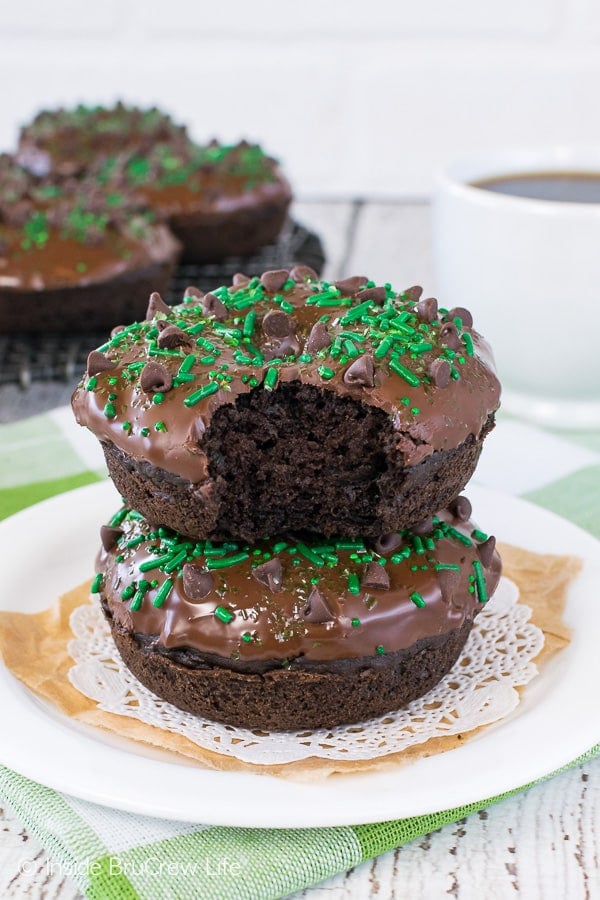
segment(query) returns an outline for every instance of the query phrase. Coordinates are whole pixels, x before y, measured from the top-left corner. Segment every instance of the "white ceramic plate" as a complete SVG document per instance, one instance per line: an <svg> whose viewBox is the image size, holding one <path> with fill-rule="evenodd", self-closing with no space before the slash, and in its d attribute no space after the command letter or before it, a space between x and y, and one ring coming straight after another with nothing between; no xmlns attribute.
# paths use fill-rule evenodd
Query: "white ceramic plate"
<svg viewBox="0 0 600 900"><path fill-rule="evenodd" d="M554 515L521 500L472 486L468 488L478 522L498 538L540 552L577 554L584 559L584 568L570 588L566 616L573 630L572 642L530 685L514 714L480 733L461 748L383 773L336 777L320 784L301 784L254 774L206 771L168 759L142 746L76 725L31 694L0 664L0 707L3 724L0 739L0 762L39 782L75 796L115 808L165 818L211 824L270 827L305 827L365 823L423 814L462 805L511 790L553 772L600 741L600 720L596 713L600 666L596 637L600 632L600 543L586 533ZM58 594L92 576L100 526L120 504L112 484L103 482L48 500L0 523L0 546L3 559L0 608L33 612L53 604Z"/></svg>

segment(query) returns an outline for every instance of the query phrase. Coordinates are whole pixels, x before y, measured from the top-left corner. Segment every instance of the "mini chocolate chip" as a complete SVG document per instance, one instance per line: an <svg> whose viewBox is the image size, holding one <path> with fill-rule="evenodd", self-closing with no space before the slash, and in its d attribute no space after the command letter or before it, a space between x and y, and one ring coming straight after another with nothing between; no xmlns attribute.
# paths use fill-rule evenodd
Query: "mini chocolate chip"
<svg viewBox="0 0 600 900"><path fill-rule="evenodd" d="M472 513L472 505L466 496L462 495L458 497L448 505L448 509L451 513L458 521L463 522L468 521Z"/></svg>
<svg viewBox="0 0 600 900"><path fill-rule="evenodd" d="M437 578L440 588L443 601L447 603L451 602L458 585L460 578L460 572L453 569L438 569L436 572Z"/></svg>
<svg viewBox="0 0 600 900"><path fill-rule="evenodd" d="M270 338L278 338L282 339L294 333L294 322L288 314L281 310L273 309L266 313L262 321L262 329L265 335Z"/></svg>
<svg viewBox="0 0 600 900"><path fill-rule="evenodd" d="M206 430L206 424L201 416L197 416L190 426L185 442L187 444L195 445L199 444L203 437Z"/></svg>
<svg viewBox="0 0 600 900"><path fill-rule="evenodd" d="M140 382L142 390L148 394L168 392L172 387L172 376L163 366L156 362L147 362L141 373Z"/></svg>
<svg viewBox="0 0 600 900"><path fill-rule="evenodd" d="M186 288L184 292L184 298L187 296L193 297L200 300L204 297L204 292L192 285Z"/></svg>
<svg viewBox="0 0 600 900"><path fill-rule="evenodd" d="M123 532L120 528L108 525L103 525L100 530L100 535L102 546L106 552L110 552L116 545Z"/></svg>
<svg viewBox="0 0 600 900"><path fill-rule="evenodd" d="M168 325L161 330L157 340L159 349L174 349L191 343L191 339L189 335L176 325Z"/></svg>
<svg viewBox="0 0 600 900"><path fill-rule="evenodd" d="M494 536L490 536L483 542L477 545L477 552L483 566L487 568L490 566L492 561L496 543L496 539Z"/></svg>
<svg viewBox="0 0 600 900"><path fill-rule="evenodd" d="M451 368L448 360L438 358L430 364L428 371L431 378L436 387L445 388L449 385L451 377Z"/></svg>
<svg viewBox="0 0 600 900"><path fill-rule="evenodd" d="M113 369L116 367L116 363L100 351L94 350L89 353L87 360L87 375L90 377Z"/></svg>
<svg viewBox="0 0 600 900"><path fill-rule="evenodd" d="M419 299L418 301L416 310L418 318L427 323L435 321L438 315L438 303L436 298L430 297Z"/></svg>
<svg viewBox="0 0 600 900"><path fill-rule="evenodd" d="M433 523L432 516L427 516L422 520L412 527L412 531L416 534L426 534L430 533L433 529Z"/></svg>
<svg viewBox="0 0 600 900"><path fill-rule="evenodd" d="M211 293L207 293L202 300L202 312L204 316L213 316L217 321L221 321L227 318L228 314L227 308L218 297Z"/></svg>
<svg viewBox="0 0 600 900"><path fill-rule="evenodd" d="M318 276L314 269L306 265L296 265L291 270L289 274L290 278L297 283L302 283L308 281L318 281Z"/></svg>
<svg viewBox="0 0 600 900"><path fill-rule="evenodd" d="M423 288L419 285L414 285L407 289L402 292L403 295L407 297L408 300L414 303L417 303L421 297L423 292Z"/></svg>
<svg viewBox="0 0 600 900"><path fill-rule="evenodd" d="M213 577L211 573L207 572L202 572L199 567L188 563L183 566L182 575L184 592L189 599L193 601L197 601L201 600L209 594L213 588Z"/></svg>
<svg viewBox="0 0 600 900"><path fill-rule="evenodd" d="M373 560L368 566L361 582L361 589L370 589L389 590L390 586L390 581L389 576L384 566Z"/></svg>
<svg viewBox="0 0 600 900"><path fill-rule="evenodd" d="M402 545L403 539L401 535L397 533L388 533L380 536L375 543L375 549L377 553L384 555L388 554Z"/></svg>
<svg viewBox="0 0 600 900"><path fill-rule="evenodd" d="M306 607L302 610L302 615L305 621L316 624L322 624L328 622L334 621L334 617L325 598L318 589L314 586L308 599Z"/></svg>
<svg viewBox="0 0 600 900"><path fill-rule="evenodd" d="M232 281L232 285L237 286L246 285L250 281L250 277L240 272L234 274Z"/></svg>
<svg viewBox="0 0 600 900"><path fill-rule="evenodd" d="M459 350L463 346L455 324L452 322L445 322L440 329L440 339L446 346L455 351Z"/></svg>
<svg viewBox="0 0 600 900"><path fill-rule="evenodd" d="M267 292L276 292L281 289L284 284L288 280L289 274L288 270L281 269L279 270L272 270L264 272L260 277L260 281Z"/></svg>
<svg viewBox="0 0 600 900"><path fill-rule="evenodd" d="M372 356L366 355L355 359L345 372L343 378L344 383L352 386L373 387L375 383L374 380L374 364Z"/></svg>
<svg viewBox="0 0 600 900"><path fill-rule="evenodd" d="M463 328L471 328L473 325L473 318L471 312L465 308L459 307L455 307L448 311L448 318L452 320L457 317L461 318Z"/></svg>
<svg viewBox="0 0 600 900"><path fill-rule="evenodd" d="M270 347L265 347L262 351L264 359L268 361L275 359L283 358L290 355L297 356L300 352L300 345L295 335L293 334L285 337L284 339Z"/></svg>
<svg viewBox="0 0 600 900"><path fill-rule="evenodd" d="M273 592L278 592L282 590L282 567L281 562L276 556L252 569L252 576L260 583L268 587Z"/></svg>
<svg viewBox="0 0 600 900"><path fill-rule="evenodd" d="M381 286L379 287L368 288L358 292L356 296L362 302L370 299L382 306L387 298L387 292L385 287Z"/></svg>
<svg viewBox="0 0 600 900"><path fill-rule="evenodd" d="M334 286L340 290L345 295L351 296L357 293L368 280L368 278L364 276L352 276L334 282Z"/></svg>
<svg viewBox="0 0 600 900"><path fill-rule="evenodd" d="M313 326L310 332L305 345L305 351L311 355L331 345L332 339L324 322L317 321Z"/></svg>
<svg viewBox="0 0 600 900"><path fill-rule="evenodd" d="M169 306L164 301L159 292L153 292L150 296L145 318L148 320L152 320L158 312L168 315L171 311Z"/></svg>

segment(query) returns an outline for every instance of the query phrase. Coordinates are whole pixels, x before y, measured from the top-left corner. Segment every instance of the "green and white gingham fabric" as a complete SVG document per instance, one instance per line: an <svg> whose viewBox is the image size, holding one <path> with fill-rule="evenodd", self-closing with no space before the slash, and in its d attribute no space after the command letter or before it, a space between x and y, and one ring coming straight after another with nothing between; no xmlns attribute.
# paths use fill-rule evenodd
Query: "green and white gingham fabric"
<svg viewBox="0 0 600 900"><path fill-rule="evenodd" d="M87 896L99 900L174 900L279 899L464 817L507 796L482 798L481 802L420 817L368 825L305 829L257 829L209 826L158 820L108 809L53 791L0 766L0 799L9 805L45 848L53 861L64 868ZM543 431L501 415L497 428L488 439L475 479L481 485L519 495L553 511L600 537L600 432L560 434ZM61 409L14 424L0 426L0 519L48 497L103 478L105 473L97 442L85 430L77 428L68 409ZM576 765L600 754L600 743L571 765Z"/></svg>

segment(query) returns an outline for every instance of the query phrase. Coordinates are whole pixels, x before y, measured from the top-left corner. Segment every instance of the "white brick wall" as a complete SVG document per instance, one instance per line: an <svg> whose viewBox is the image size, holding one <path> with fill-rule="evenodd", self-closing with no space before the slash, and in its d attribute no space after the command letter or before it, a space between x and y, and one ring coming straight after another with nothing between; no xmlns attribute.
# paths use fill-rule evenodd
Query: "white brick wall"
<svg viewBox="0 0 600 900"><path fill-rule="evenodd" d="M22 0L0 5L0 82L2 89L0 147L10 149L20 123L41 107L80 102L108 102L119 97L144 104L158 103L189 124L199 140L216 135L225 141L244 136L257 139L282 159L300 196L423 196L430 190L434 168L458 155L502 144L600 142L600 5L592 0L320 0L291 4L281 0L232 0L220 3L191 0L105 0L92 4L74 0Z"/></svg>

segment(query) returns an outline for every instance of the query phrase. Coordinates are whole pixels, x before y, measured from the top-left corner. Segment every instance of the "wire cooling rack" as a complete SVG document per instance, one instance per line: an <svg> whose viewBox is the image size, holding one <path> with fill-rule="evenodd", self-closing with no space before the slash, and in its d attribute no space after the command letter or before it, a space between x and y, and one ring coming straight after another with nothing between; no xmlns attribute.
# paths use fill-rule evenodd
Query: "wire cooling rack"
<svg viewBox="0 0 600 900"><path fill-rule="evenodd" d="M0 335L0 384L17 383L25 390L35 381L74 381L84 368L89 350L103 343L107 335L104 331L85 334L48 334L32 335L22 334ZM275 244L264 247L255 256L242 258L229 258L217 264L178 266L168 300L172 303L181 300L186 287L192 284L205 291L231 282L233 275L240 271L251 276L270 269L286 268L295 263L303 263L312 267L317 273L321 272L325 259L322 243L317 235L295 221L288 221Z"/></svg>

